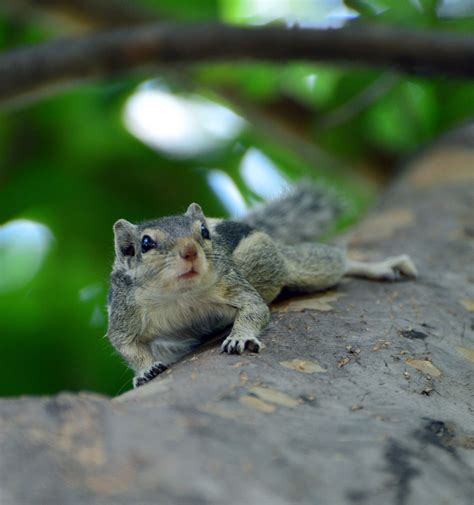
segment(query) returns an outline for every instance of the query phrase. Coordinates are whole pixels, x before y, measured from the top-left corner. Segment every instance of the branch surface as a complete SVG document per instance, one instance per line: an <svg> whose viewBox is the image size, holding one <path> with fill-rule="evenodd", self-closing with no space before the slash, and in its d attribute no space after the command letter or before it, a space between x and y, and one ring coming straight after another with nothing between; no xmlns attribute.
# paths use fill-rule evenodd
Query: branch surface
<svg viewBox="0 0 474 505"><path fill-rule="evenodd" d="M472 386L474 352L472 260L473 250L472 207L474 192L474 128L449 137L438 149L425 151L386 194L383 201L350 235L350 254L373 259L404 252L413 256L421 275L415 282L384 283L350 279L333 291L307 297L292 298L273 307L272 322L262 339L266 346L259 355L224 356L216 345L182 361L148 384L114 399L90 393L0 399L0 502L10 505L39 503L73 505L151 503L170 504L268 504L309 503L387 505L471 504L474 493L474 440Z"/></svg>
<svg viewBox="0 0 474 505"><path fill-rule="evenodd" d="M444 75L470 78L474 76L474 38L437 32L418 32L383 26L361 26L327 30L303 28L263 27L237 27L215 23L190 25L176 24L161 24L104 32L56 41L4 53L0 58L0 100L6 100L43 87L87 79L113 75L153 65L244 60L282 62L298 60L304 61L348 63L380 67L392 67L408 74L423 75Z"/></svg>

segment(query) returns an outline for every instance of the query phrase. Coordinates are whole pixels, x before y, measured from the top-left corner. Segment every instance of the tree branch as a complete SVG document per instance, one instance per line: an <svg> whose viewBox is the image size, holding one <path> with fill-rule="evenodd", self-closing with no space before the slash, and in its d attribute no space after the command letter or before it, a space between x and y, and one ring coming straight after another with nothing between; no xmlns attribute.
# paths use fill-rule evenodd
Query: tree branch
<svg viewBox="0 0 474 505"><path fill-rule="evenodd" d="M391 188L381 203L350 235L350 250L376 259L402 252L410 253L420 269L420 277L414 282L387 283L351 280L328 293L291 299L273 307L272 324L262 337L267 346L259 355L223 356L215 346L182 361L147 385L113 399L90 393L63 393L53 396L0 399L0 488L2 503L13 505L44 503L127 505L131 503L273 504L302 503L416 505L434 505L443 497L447 503L471 504L474 493L474 435L472 419L472 375L474 356L472 261L472 206L474 187L474 129L470 127L445 140L445 144L426 150Z"/></svg>
<svg viewBox="0 0 474 505"><path fill-rule="evenodd" d="M4 0L0 9L14 16L35 16L49 14L55 17L60 16L81 26L85 25L100 28L112 28L148 23L153 19L159 17L163 19L162 13L145 7L139 4L121 0Z"/></svg>
<svg viewBox="0 0 474 505"><path fill-rule="evenodd" d="M271 27L239 27L216 24L182 25L166 24L111 31L77 38L59 40L29 48L15 50L5 54L0 59L0 100L10 99L44 86L116 74L154 64L167 64L238 60L261 60L279 62L294 60L353 63L374 66L392 66L408 74L427 75L435 74L462 77L474 77L474 39L470 37L431 32L419 32L378 26L352 27L335 30Z"/></svg>

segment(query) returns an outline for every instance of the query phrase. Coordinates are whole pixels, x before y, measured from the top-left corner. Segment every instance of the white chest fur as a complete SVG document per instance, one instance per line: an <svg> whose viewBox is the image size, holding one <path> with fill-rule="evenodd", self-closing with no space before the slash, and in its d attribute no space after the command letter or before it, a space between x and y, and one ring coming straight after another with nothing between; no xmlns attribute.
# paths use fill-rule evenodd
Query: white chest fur
<svg viewBox="0 0 474 505"><path fill-rule="evenodd" d="M216 332L232 323L236 315L236 309L230 306L214 302L206 297L193 296L185 294L172 300L151 300L142 307L142 326L143 330L142 337L143 341L160 341L175 344L197 341L206 336Z"/></svg>

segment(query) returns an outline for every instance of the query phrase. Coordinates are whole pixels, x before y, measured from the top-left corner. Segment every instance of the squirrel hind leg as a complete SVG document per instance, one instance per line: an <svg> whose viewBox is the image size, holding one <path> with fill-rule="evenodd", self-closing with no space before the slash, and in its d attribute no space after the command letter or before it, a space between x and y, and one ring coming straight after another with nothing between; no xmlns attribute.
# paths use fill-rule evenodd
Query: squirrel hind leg
<svg viewBox="0 0 474 505"><path fill-rule="evenodd" d="M292 246L282 246L282 251L287 267L287 278L285 286L290 289L299 292L312 292L329 288L336 285L345 274L346 268L345 252L340 248L322 244L305 243Z"/></svg>
<svg viewBox="0 0 474 505"><path fill-rule="evenodd" d="M416 278L418 274L417 270L411 258L407 255L402 255L391 257L379 262L363 262L351 260L347 260L345 275L352 276L362 277L370 279L392 281L398 280L403 277Z"/></svg>

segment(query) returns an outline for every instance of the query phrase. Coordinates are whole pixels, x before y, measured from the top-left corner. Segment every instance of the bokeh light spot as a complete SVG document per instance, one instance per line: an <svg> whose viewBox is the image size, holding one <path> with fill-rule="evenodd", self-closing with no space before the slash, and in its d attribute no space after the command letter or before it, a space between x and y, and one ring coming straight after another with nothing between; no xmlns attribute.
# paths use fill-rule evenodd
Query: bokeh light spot
<svg viewBox="0 0 474 505"><path fill-rule="evenodd" d="M276 165L266 156L262 152L255 148L251 148L246 153L242 159L240 167L241 174L248 187L256 194L267 200L274 198L282 194L289 186L288 181L284 178Z"/></svg>
<svg viewBox="0 0 474 505"><path fill-rule="evenodd" d="M242 118L226 107L198 95L180 96L171 93L162 86L148 84L141 87L130 97L125 106L124 113L124 122L129 131L147 145L166 154L171 157L184 159L212 151L224 145L235 138L246 124Z"/></svg>
<svg viewBox="0 0 474 505"><path fill-rule="evenodd" d="M292 0L237 0L223 10L224 17L227 21L258 25L279 21L285 21L288 26L297 25L303 27L309 27L334 28L343 26L348 21L358 17L358 12L346 6L343 0L300 0L296 2Z"/></svg>
<svg viewBox="0 0 474 505"><path fill-rule="evenodd" d="M7 223L0 227L0 293L20 289L33 279L39 271L43 263L52 240L53 236L48 227L42 224L32 221L24 219L19 219Z"/></svg>
<svg viewBox="0 0 474 505"><path fill-rule="evenodd" d="M208 176L208 182L212 189L221 201L224 206L232 217L236 217L244 215L247 210L247 206L243 197L240 191L230 176L223 171L218 169L209 171Z"/></svg>

